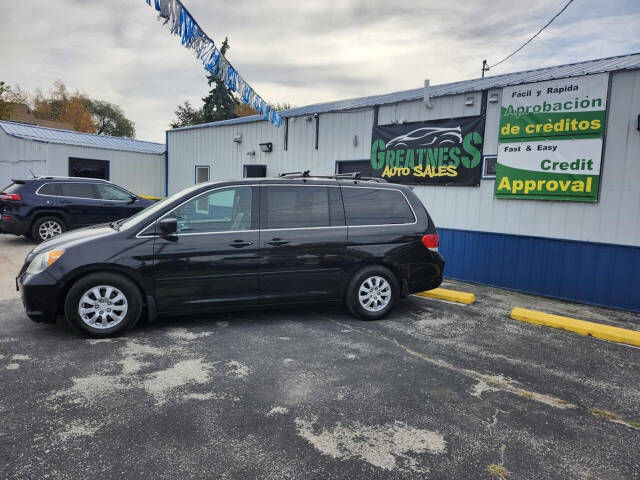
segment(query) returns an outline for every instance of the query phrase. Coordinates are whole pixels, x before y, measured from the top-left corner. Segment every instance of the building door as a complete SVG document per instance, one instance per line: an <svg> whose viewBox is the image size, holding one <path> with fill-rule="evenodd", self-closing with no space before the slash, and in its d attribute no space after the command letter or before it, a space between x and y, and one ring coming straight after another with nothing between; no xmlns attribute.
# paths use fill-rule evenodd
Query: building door
<svg viewBox="0 0 640 480"><path fill-rule="evenodd" d="M237 186L210 190L177 207L162 217L174 216L178 222L178 234L168 237L157 237L154 244L156 296L159 312L180 313L211 309L221 304L251 304L257 302L259 297L259 272L261 261L259 250L257 187Z"/></svg>
<svg viewBox="0 0 640 480"><path fill-rule="evenodd" d="M347 235L340 191L338 187L263 184L261 188L261 220L260 243L264 263L261 278L262 297L264 302L275 303L291 301L307 301L339 298L345 257Z"/></svg>

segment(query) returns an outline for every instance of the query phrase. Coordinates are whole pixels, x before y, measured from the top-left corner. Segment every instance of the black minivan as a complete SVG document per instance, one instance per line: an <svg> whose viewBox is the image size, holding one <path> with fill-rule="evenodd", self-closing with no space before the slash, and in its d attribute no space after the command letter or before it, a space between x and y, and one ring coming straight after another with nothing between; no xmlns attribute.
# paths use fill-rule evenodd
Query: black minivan
<svg viewBox="0 0 640 480"><path fill-rule="evenodd" d="M74 329L96 337L112 336L131 329L144 312L152 322L159 315L175 315L234 308L320 302L343 302L354 315L365 320L381 319L388 314L399 297L440 286L445 262L438 252L438 235L426 209L409 187L351 176L313 177L305 173L270 179L250 179L198 184L161 201L127 219L66 233L38 245L27 257L16 281L28 315L34 321L51 322L63 314Z"/></svg>

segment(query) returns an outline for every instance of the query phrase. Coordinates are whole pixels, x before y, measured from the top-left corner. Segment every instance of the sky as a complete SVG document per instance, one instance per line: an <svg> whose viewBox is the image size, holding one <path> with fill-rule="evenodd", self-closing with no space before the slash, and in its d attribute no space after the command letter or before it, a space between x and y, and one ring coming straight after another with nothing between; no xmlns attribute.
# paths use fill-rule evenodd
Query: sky
<svg viewBox="0 0 640 480"><path fill-rule="evenodd" d="M420 88L427 77L434 85L479 77L483 58L493 65L517 48L562 8L566 0L466 0L450 1L414 0L236 0L232 1L183 0L197 21L218 46L227 35L231 46L227 57L254 89L269 102L288 102L294 106ZM121 106L128 118L135 121L138 139L162 142L177 105L187 100L199 107L208 89L203 65L156 18L155 11L142 0L0 0L0 80L31 92L37 88L47 91L56 80L62 80L69 88ZM616 55L640 52L640 3L636 0L575 0L552 25L518 54L487 73L494 75Z"/></svg>

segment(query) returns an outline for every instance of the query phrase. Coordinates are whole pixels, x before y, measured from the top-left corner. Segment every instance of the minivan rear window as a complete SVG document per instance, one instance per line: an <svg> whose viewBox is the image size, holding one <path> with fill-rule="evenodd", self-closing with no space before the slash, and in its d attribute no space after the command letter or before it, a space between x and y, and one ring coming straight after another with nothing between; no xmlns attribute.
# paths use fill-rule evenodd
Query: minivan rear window
<svg viewBox="0 0 640 480"><path fill-rule="evenodd" d="M363 187L343 187L342 190L347 226L354 226L398 224L414 223L416 219L404 195L399 190Z"/></svg>

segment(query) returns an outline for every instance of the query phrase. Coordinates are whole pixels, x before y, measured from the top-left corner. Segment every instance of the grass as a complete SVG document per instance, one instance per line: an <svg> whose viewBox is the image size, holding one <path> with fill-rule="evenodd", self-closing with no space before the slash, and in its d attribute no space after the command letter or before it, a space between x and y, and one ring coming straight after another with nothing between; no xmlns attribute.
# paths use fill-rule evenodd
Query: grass
<svg viewBox="0 0 640 480"><path fill-rule="evenodd" d="M487 466L487 470L492 477L502 480L506 480L509 472L502 464L491 464Z"/></svg>
<svg viewBox="0 0 640 480"><path fill-rule="evenodd" d="M627 425L640 430L640 422L630 421L625 420L621 417L613 412L607 410L601 409L597 409L589 409L589 411L592 415L597 416L609 421L614 421L621 422Z"/></svg>

